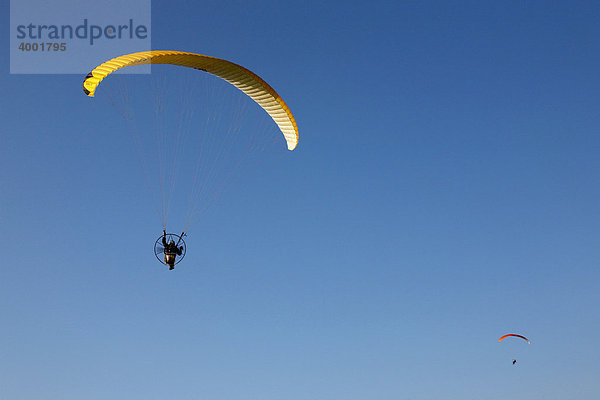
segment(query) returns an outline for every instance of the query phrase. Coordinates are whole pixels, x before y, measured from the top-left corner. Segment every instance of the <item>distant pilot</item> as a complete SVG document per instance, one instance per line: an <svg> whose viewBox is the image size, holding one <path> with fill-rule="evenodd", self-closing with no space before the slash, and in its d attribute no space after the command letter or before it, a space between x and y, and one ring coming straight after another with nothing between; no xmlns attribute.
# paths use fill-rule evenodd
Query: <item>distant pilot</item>
<svg viewBox="0 0 600 400"><path fill-rule="evenodd" d="M512 364L515 365L517 361L516 359L513 359Z"/></svg>
<svg viewBox="0 0 600 400"><path fill-rule="evenodd" d="M162 243L164 247L165 264L169 266L169 270L173 270L176 260L176 256L181 256L183 251L183 246L177 246L174 240L170 239L167 243L166 236L166 232L164 229L163 232Z"/></svg>

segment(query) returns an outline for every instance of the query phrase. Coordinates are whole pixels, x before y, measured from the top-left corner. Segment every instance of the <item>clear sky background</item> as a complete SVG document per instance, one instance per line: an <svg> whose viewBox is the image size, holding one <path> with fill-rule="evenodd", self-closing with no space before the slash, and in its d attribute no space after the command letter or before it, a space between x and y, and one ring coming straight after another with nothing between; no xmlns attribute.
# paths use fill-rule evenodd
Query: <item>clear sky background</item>
<svg viewBox="0 0 600 400"><path fill-rule="evenodd" d="M600 399L600 295L599 284L600 112L600 4L596 1L493 1L295 2L200 1L152 2L152 48L190 51L230 59L260 74L282 95L296 116L300 130L300 146L250 170L209 211L188 239L189 255L172 273L154 259L151 246L162 228L129 153L134 151L128 135L108 135L81 89L82 75L9 75L8 48L0 64L1 160L0 399L201 399L222 400L411 399ZM533 344L496 340L511 331L529 336ZM8 27L9 6L3 1L0 11Z"/></svg>

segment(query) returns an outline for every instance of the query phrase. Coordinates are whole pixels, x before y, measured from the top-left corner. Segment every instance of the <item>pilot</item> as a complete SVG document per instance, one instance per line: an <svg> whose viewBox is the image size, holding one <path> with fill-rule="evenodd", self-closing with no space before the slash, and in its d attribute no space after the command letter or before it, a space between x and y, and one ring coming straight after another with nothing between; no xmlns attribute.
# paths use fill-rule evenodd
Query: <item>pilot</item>
<svg viewBox="0 0 600 400"><path fill-rule="evenodd" d="M183 246L178 246L172 238L167 243L166 236L166 232L164 229L163 231L162 243L164 247L165 264L169 266L169 270L173 270L176 260L176 256L181 256L183 251Z"/></svg>

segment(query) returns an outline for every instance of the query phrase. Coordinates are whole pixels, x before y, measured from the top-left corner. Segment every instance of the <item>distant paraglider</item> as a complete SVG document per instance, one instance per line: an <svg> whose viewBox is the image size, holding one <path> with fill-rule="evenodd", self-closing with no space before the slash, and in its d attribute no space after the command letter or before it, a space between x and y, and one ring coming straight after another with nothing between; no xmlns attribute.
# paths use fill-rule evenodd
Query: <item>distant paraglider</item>
<svg viewBox="0 0 600 400"><path fill-rule="evenodd" d="M506 334L499 338L498 341L501 342L505 339L511 337L519 338L520 339L524 340L529 344L531 343L529 339L524 336L516 334ZM512 365L516 365L517 361L518 360L514 359L512 361Z"/></svg>

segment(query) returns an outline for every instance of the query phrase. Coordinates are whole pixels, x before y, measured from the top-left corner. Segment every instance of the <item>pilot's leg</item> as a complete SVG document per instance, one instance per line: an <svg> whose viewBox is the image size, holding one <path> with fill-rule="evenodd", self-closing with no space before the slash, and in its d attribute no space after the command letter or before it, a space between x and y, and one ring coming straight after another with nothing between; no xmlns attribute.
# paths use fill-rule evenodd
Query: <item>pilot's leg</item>
<svg viewBox="0 0 600 400"><path fill-rule="evenodd" d="M165 264L169 265L170 269L169 267L170 270L174 269L175 259L175 255L173 254L165 254Z"/></svg>

